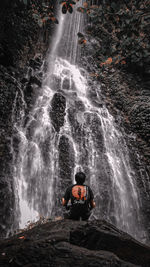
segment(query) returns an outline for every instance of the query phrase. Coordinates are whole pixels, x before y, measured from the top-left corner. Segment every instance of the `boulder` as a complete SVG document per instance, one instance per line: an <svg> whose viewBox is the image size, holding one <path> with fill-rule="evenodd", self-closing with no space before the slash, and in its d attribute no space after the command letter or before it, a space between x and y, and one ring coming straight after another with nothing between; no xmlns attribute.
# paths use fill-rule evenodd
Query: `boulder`
<svg viewBox="0 0 150 267"><path fill-rule="evenodd" d="M52 122L53 125L56 131L59 132L60 128L64 125L64 121L66 105L66 101L65 97L61 94L60 93L56 93L53 98L51 102L51 108L50 115Z"/></svg>
<svg viewBox="0 0 150 267"><path fill-rule="evenodd" d="M23 266L29 267L38 266L62 267L77 266L82 267L86 266L93 267L130 267L141 266L146 267L150 266L150 248L138 242L130 236L105 221L92 221L90 222L82 221L62 220L60 217L59 220L55 220L44 224L40 224L33 228L25 231L7 239L0 241L0 262L2 267L13 266Z"/></svg>

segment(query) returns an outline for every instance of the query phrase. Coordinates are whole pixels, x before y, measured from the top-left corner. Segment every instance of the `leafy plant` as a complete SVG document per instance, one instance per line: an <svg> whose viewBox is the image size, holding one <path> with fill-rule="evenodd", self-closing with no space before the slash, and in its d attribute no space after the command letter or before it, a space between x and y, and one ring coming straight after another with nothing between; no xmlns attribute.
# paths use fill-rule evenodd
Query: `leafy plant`
<svg viewBox="0 0 150 267"><path fill-rule="evenodd" d="M90 25L87 22L86 33L96 38L99 43L95 52L95 58L98 66L102 68L106 66L118 65L135 64L140 67L146 66L149 62L150 51L149 44L150 40L149 35L150 6L149 0L119 0L121 1L113 0L99 0L97 5L92 5L90 0L83 2L83 6L78 7L77 11L85 14L88 18ZM54 0L21 0L26 6L29 1L32 6L32 15L34 19L38 24L41 27L50 23L58 23L58 21L54 14ZM59 4L62 5L62 11L64 14L73 12L73 8L79 0L59 0ZM85 36L79 36L79 44L84 45L87 43Z"/></svg>
<svg viewBox="0 0 150 267"><path fill-rule="evenodd" d="M25 5L30 4L32 8L32 15L34 20L38 23L39 27L43 27L46 23L54 23L58 24L58 21L54 14L54 1L52 0L19 0Z"/></svg>
<svg viewBox="0 0 150 267"><path fill-rule="evenodd" d="M116 1L109 1L101 0L98 5L90 5L91 1L85 2L80 8L79 6L77 10L87 15L92 26L87 26L87 33L93 35L99 42L99 46L95 53L95 57L100 67L109 66L115 64L125 65L126 64L134 64L138 65L142 67L149 62L150 51L149 44L149 28L150 10L148 7L149 1L124 0ZM112 59L110 63L110 58Z"/></svg>
<svg viewBox="0 0 150 267"><path fill-rule="evenodd" d="M58 24L58 20L57 19L54 15L53 9L54 7L52 3L52 1L46 1L48 2L41 1L43 2L39 3L36 1L34 1L32 0L32 13L33 17L40 27L44 27L42 26L44 25L48 22L50 22Z"/></svg>

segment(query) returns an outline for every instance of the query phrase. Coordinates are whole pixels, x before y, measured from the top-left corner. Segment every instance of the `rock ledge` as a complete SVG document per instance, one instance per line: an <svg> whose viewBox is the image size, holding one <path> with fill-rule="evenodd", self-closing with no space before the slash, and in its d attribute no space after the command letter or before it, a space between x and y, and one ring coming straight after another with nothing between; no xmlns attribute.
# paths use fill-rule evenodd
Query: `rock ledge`
<svg viewBox="0 0 150 267"><path fill-rule="evenodd" d="M57 221L53 221L39 225L31 229L4 240L1 240L0 245L0 266L7 267L5 266L44 267L49 267L86 266L93 267L106 266L113 267L117 266L124 267L142 266L146 267L150 266L150 248L137 241L127 234L121 231L111 224L105 221L99 220L86 222L80 221L82 222L67 220L61 220Z"/></svg>

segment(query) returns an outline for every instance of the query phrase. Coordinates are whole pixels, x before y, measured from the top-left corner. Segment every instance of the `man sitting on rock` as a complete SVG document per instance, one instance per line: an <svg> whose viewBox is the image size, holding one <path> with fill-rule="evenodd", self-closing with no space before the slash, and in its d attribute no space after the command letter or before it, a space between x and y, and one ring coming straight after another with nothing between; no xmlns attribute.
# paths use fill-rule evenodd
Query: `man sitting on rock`
<svg viewBox="0 0 150 267"><path fill-rule="evenodd" d="M81 217L83 221L84 220L88 220L91 214L91 210L94 208L95 208L94 196L92 191L90 187L84 184L86 176L83 172L78 172L77 174L76 172L75 178L76 184L69 187L68 187L62 200L62 205L66 207L67 210L69 210L69 212L65 214L64 213L64 218L69 219L76 220L80 220ZM69 201L71 201L71 205L69 206L67 206L67 205Z"/></svg>

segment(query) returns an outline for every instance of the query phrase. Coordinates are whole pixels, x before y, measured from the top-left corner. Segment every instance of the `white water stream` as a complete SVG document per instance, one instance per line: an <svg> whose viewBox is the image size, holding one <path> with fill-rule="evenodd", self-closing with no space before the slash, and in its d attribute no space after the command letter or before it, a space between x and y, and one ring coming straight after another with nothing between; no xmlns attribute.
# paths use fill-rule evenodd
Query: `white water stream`
<svg viewBox="0 0 150 267"><path fill-rule="evenodd" d="M48 68L43 80L43 84L34 106L29 115L28 122L24 125L25 117L23 110L21 120L16 122L15 127L20 139L19 152L15 161L14 173L16 188L16 194L18 194L20 214L20 228L24 227L28 221L32 221L37 219L39 215L50 217L61 214L61 207L59 201L63 195L66 187L74 181L74 174L79 170L85 171L87 178L87 182L91 187L94 193L97 207L92 215L97 219L103 218L108 220L137 238L142 241L144 233L141 220L139 199L137 190L135 173L130 164L130 160L127 146L122 134L117 128L113 118L109 113L105 106L100 106L101 98L100 85L97 84L94 90L96 102L90 97L92 88L89 84L90 79L87 71L78 67L79 52L77 33L82 30L83 24L83 14L76 12L73 14L62 15L60 11L59 24L54 37L47 60L48 62ZM56 98L59 103L54 103ZM65 112L61 111L64 106ZM56 127L57 122L60 126Z"/></svg>

